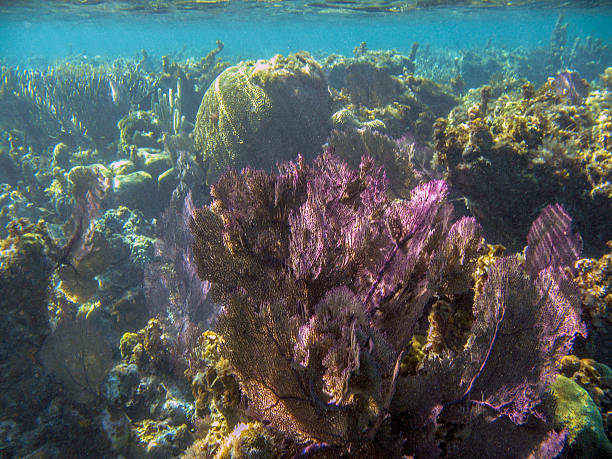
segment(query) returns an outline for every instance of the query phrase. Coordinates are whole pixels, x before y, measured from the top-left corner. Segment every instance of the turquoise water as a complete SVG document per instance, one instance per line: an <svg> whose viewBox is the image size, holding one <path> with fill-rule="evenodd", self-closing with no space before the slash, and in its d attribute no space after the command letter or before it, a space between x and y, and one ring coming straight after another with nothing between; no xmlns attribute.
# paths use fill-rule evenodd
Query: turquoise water
<svg viewBox="0 0 612 459"><path fill-rule="evenodd" d="M322 13L317 10L300 13L290 12L276 13L273 8L241 10L237 7L228 12L221 8L208 12L174 12L153 14L149 12L116 13L93 12L85 17L64 16L61 11L42 14L35 9L26 14L18 12L4 16L0 24L0 56L14 62L33 57L52 59L78 53L86 56L131 57L145 49L152 55L174 53L184 50L187 55L208 50L218 38L226 44L225 55L252 58L260 58L302 50L316 52L350 54L353 48L364 40L371 49L396 49L407 54L413 42L418 41L421 45L430 44L433 48L458 49L482 46L488 43L503 47L532 47L547 43L559 14L564 14L571 36L593 36L609 41L612 34L612 6L594 9L539 9L517 8L507 9L443 8L396 13L361 13L343 14L333 11Z"/></svg>

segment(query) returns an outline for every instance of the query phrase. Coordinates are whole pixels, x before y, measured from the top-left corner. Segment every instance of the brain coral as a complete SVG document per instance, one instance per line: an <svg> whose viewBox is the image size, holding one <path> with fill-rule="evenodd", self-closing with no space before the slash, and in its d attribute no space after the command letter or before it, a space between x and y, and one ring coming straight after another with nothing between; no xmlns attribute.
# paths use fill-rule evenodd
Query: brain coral
<svg viewBox="0 0 612 459"><path fill-rule="evenodd" d="M331 114L331 100L325 77L319 64L306 53L297 53L286 57L275 55L273 59L243 62L227 69L216 78L204 95L197 116L195 130L196 145L207 168L207 181L212 184L228 165L240 168L249 165L270 170L278 160L293 158L299 152L307 157L319 151L328 132L328 125Z"/></svg>

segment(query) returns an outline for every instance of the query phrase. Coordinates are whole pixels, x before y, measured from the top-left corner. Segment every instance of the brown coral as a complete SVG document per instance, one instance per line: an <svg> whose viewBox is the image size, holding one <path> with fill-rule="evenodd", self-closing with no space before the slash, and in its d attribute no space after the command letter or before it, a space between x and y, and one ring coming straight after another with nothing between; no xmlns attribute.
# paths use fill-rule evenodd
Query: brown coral
<svg viewBox="0 0 612 459"><path fill-rule="evenodd" d="M357 167L364 155L369 155L386 170L389 181L389 191L393 197L408 198L411 189L419 183L411 162L411 158L403 152L394 140L383 134L366 127L366 128L355 129L333 130L326 143L334 149L335 153L344 160L352 167Z"/></svg>
<svg viewBox="0 0 612 459"><path fill-rule="evenodd" d="M572 216L585 241L585 249L592 253L599 253L603 246L602 235L609 231L609 223L612 218L612 196L609 189L612 167L610 152L605 149L608 127L609 109L604 101L609 99L609 95L592 92L581 105L571 105L557 93L553 83L548 82L536 92L526 91L500 95L495 88L490 99L475 91L467 95L463 106L453 111L447 120L440 120L436 123L434 137L438 158L446 167L448 180L455 190L464 195L468 207L483 226L488 239L518 250L522 247L523 239L529 225L539 210L548 204L561 201ZM482 109L487 100L486 116Z"/></svg>
<svg viewBox="0 0 612 459"><path fill-rule="evenodd" d="M169 372L170 368L170 357L169 348L170 344L160 321L156 319L150 319L146 327L136 333L125 333L120 340L120 349L122 358L124 362L137 365L141 371L148 373L152 373L160 370Z"/></svg>
<svg viewBox="0 0 612 459"><path fill-rule="evenodd" d="M581 290L584 313L584 317L589 325L590 339L588 345L590 354L597 360L604 362L612 362L612 353L611 349L612 337L610 330L612 323L612 241L608 241L607 246L610 251L598 259L583 258L576 263L577 271L575 279Z"/></svg>

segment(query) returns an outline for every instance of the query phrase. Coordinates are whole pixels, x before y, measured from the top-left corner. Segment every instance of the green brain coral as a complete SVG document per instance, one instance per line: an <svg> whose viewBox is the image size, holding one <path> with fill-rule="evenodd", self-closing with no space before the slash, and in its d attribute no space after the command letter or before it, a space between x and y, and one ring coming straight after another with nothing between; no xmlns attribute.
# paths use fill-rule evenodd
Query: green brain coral
<svg viewBox="0 0 612 459"><path fill-rule="evenodd" d="M559 374L550 388L554 401L555 408L554 421L557 426L568 430L568 442L570 450L566 452L572 457L612 457L612 446L606 436L604 431L602 418L595 404L586 390L581 387L574 381Z"/></svg>
<svg viewBox="0 0 612 459"><path fill-rule="evenodd" d="M207 169L207 182L212 183L227 166L242 167L249 165L260 168L271 169L278 160L294 158L298 152L307 155L319 152L327 134L329 119L331 115L331 100L325 77L319 64L306 53L298 53L285 57L278 55L269 60L243 62L227 69L216 78L204 95L196 120L195 133L196 146Z"/></svg>

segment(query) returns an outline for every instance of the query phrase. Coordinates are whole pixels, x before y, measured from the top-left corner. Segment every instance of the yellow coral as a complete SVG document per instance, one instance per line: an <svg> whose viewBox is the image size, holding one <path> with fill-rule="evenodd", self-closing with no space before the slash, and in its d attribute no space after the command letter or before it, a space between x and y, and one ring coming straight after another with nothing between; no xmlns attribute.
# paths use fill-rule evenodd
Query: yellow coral
<svg viewBox="0 0 612 459"><path fill-rule="evenodd" d="M604 330L607 321L608 327L612 322L612 241L608 241L607 246L610 251L597 260L593 259L580 259L576 264L578 269L575 280L583 293L583 307L589 319L590 325L596 328Z"/></svg>
<svg viewBox="0 0 612 459"><path fill-rule="evenodd" d="M477 262L477 266L473 276L475 283L474 289L476 297L482 293L485 284L488 277L488 271L495 263L497 259L503 256L505 250L504 246L497 244L495 245L487 244L488 253L478 258Z"/></svg>
<svg viewBox="0 0 612 459"><path fill-rule="evenodd" d="M410 342L410 347L400 366L400 374L404 376L407 375L412 375L416 374L418 367L426 356L424 351L424 347L427 341L427 337L420 335L413 335Z"/></svg>
<svg viewBox="0 0 612 459"><path fill-rule="evenodd" d="M213 459L246 459L258 457L275 457L276 448L273 439L261 423L255 422L246 424L242 423L238 424L232 432L223 442Z"/></svg>
<svg viewBox="0 0 612 459"><path fill-rule="evenodd" d="M120 340L120 349L123 360L127 363L135 364L143 371L168 370L169 344L165 335L160 321L154 318L149 320L148 324L141 330L136 333L125 333Z"/></svg>
<svg viewBox="0 0 612 459"><path fill-rule="evenodd" d="M318 151L327 131L327 121L331 113L331 102L322 70L318 63L304 52L285 57L278 55L269 60L243 62L227 69L216 78L204 95L198 113L194 132L197 149L201 152L201 159L207 168L207 181L212 184L227 166L243 167L247 165L269 169L283 157L289 158L296 154Z"/></svg>

